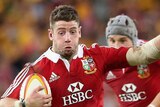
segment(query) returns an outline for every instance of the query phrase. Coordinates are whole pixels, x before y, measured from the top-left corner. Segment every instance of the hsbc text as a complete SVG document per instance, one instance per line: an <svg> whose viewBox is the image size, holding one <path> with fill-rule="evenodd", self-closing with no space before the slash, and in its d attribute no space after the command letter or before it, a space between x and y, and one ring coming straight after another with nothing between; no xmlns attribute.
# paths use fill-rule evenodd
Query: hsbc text
<svg viewBox="0 0 160 107"><path fill-rule="evenodd" d="M92 90L88 90L85 92L80 92L74 93L70 95L63 97L61 98L63 98L63 102L64 102L63 106L65 106L73 104L80 102L82 102L86 100L87 98L87 100L92 98L93 97L92 92Z"/></svg>
<svg viewBox="0 0 160 107"><path fill-rule="evenodd" d="M122 102L130 102L135 101L142 100L146 99L146 94L143 90L142 92L136 93L132 93L120 94L119 96Z"/></svg>

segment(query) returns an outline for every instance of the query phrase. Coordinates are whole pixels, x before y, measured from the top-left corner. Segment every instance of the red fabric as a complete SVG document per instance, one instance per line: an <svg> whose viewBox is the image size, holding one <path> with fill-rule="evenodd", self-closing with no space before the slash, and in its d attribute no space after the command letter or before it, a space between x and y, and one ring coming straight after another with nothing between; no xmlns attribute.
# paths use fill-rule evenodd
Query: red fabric
<svg viewBox="0 0 160 107"><path fill-rule="evenodd" d="M116 94L119 100L119 102L121 105L121 107L145 107L150 104L150 103L158 93L159 91L160 93L160 84L159 86L160 80L160 62L156 62L154 63L149 65L143 70L147 72L143 76L138 73L137 67L132 67L123 69L119 69L111 71L110 70L110 74L109 73L107 73L106 78L106 82L109 84ZM110 75L110 79L109 80L109 75ZM107 78L108 75L108 80ZM112 72L112 76L111 74Z"/></svg>
<svg viewBox="0 0 160 107"><path fill-rule="evenodd" d="M29 72L33 70L35 72L37 72L44 76L49 83L49 84L51 88L53 100L52 101L52 107L60 107L64 106L68 107L103 107L103 84L105 71L107 71L107 69L112 69L113 66L117 68L121 68L123 66L128 66L128 64L126 60L126 53L128 49L123 48L119 49L110 48L104 47L100 47L97 45L94 47L88 48L84 47L83 50L83 57L79 58L78 56L76 59L72 59L70 63L69 72L67 69L63 60L61 59L60 59L56 62L53 61L55 57L48 55L48 53L47 52L42 55L33 65L32 63L32 70L30 66L30 68ZM14 98L18 98L19 94L19 89L21 86L20 83L8 97Z"/></svg>

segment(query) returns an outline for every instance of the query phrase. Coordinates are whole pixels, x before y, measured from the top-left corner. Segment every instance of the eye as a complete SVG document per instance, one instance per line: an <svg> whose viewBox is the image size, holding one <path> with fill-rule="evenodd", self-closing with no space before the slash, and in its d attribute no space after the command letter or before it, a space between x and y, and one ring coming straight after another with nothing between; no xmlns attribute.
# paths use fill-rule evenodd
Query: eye
<svg viewBox="0 0 160 107"><path fill-rule="evenodd" d="M73 35L77 33L77 31L76 30L72 30L69 32Z"/></svg>
<svg viewBox="0 0 160 107"><path fill-rule="evenodd" d="M121 38L120 43L124 44L127 40L126 39L122 39Z"/></svg>
<svg viewBox="0 0 160 107"><path fill-rule="evenodd" d="M65 31L58 31L58 35L63 36L65 35Z"/></svg>
<svg viewBox="0 0 160 107"><path fill-rule="evenodd" d="M108 40L112 43L115 43L115 40L114 39L110 39Z"/></svg>

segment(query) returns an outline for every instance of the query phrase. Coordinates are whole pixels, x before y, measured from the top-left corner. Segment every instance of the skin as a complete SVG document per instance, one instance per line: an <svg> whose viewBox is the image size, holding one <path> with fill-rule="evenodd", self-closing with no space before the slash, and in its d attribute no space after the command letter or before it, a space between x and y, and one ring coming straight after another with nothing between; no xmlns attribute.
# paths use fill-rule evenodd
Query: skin
<svg viewBox="0 0 160 107"><path fill-rule="evenodd" d="M111 47L117 48L124 47L129 47L133 46L133 42L132 41L129 37L121 35L110 35L108 38L108 45Z"/></svg>
<svg viewBox="0 0 160 107"><path fill-rule="evenodd" d="M54 51L54 52L59 54L63 57L67 59L69 62L77 52L79 41L79 40L81 36L81 28L77 22L75 21L68 21L70 22L62 21L58 21L56 22L55 23L51 29L49 29L49 38L52 42L53 43L52 46L52 51Z"/></svg>
<svg viewBox="0 0 160 107"><path fill-rule="evenodd" d="M151 103L151 105L154 105L156 107L160 107L160 91ZM151 107L153 106L149 106L147 107Z"/></svg>

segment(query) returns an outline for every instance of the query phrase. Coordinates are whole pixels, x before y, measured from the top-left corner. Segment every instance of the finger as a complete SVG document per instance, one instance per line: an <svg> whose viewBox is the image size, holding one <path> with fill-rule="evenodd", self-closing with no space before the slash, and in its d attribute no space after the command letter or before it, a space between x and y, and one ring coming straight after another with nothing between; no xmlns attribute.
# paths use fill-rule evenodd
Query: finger
<svg viewBox="0 0 160 107"><path fill-rule="evenodd" d="M53 105L50 103L46 104L44 104L43 107L51 107Z"/></svg>
<svg viewBox="0 0 160 107"><path fill-rule="evenodd" d="M43 95L44 100L45 99L52 98L52 96L50 95Z"/></svg>
<svg viewBox="0 0 160 107"><path fill-rule="evenodd" d="M52 98L47 98L49 99L44 99L43 102L43 104L47 104L51 102L52 100Z"/></svg>
<svg viewBox="0 0 160 107"><path fill-rule="evenodd" d="M44 87L43 86L39 86L37 87L32 91L36 93L44 89Z"/></svg>

